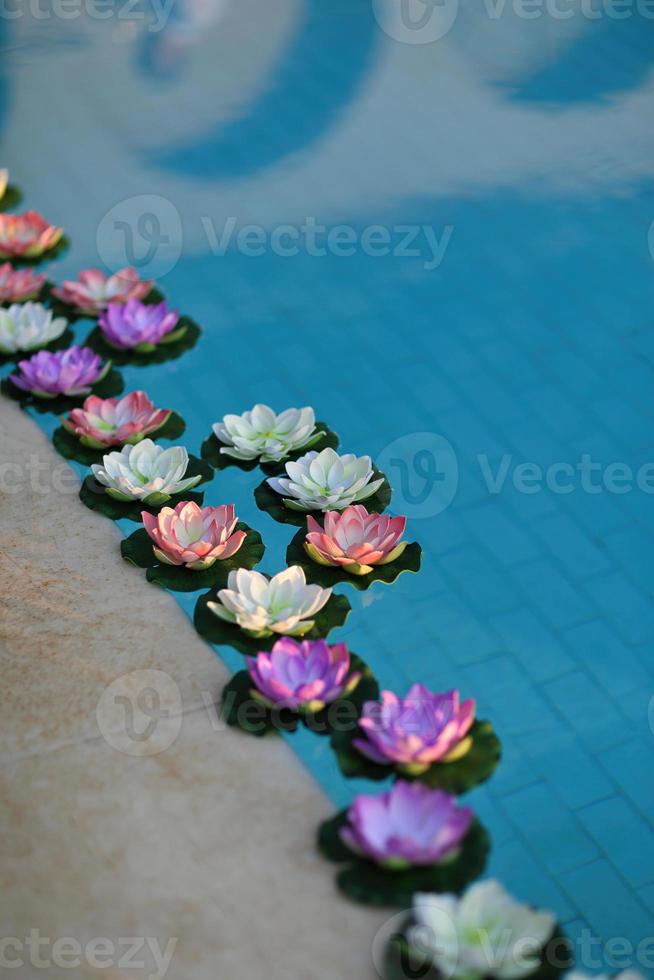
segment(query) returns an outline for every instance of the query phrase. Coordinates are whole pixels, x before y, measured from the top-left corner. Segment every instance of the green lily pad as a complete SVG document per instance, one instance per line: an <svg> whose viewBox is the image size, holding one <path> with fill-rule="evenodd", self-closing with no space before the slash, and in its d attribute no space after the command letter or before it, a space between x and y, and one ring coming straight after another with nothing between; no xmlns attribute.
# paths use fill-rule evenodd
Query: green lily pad
<svg viewBox="0 0 654 980"><path fill-rule="evenodd" d="M46 250L40 255L31 257L21 256L13 256L9 259L4 259L0 258L0 262L11 261L12 265L16 267L35 266L46 261L52 261L61 257L68 249L70 245L70 239L64 234L57 244L51 248Z"/></svg>
<svg viewBox="0 0 654 980"><path fill-rule="evenodd" d="M252 636L236 625L228 622L215 615L208 607L206 603L216 601L217 595L213 590L199 597L194 614L194 622L197 632L211 644L234 647L242 653L252 655L263 650L269 650L281 636L274 633L269 636L258 638ZM307 639L326 638L332 629L343 625L351 609L350 604L345 596L333 594L326 605L314 618L314 626L303 638Z"/></svg>
<svg viewBox="0 0 654 980"><path fill-rule="evenodd" d="M201 328L187 316L181 316L173 333L177 333L178 329L185 328L183 335L177 340L173 340L169 342L161 341L152 351L123 350L112 347L106 340L100 328L96 326L86 339L85 344L104 357L109 358L117 365L149 366L155 364L160 364L177 358L187 351L195 347L201 334Z"/></svg>
<svg viewBox="0 0 654 980"><path fill-rule="evenodd" d="M158 513L162 506L167 505L173 506L180 501L194 501L202 505L204 498L204 494L193 489L175 495L156 504L151 501L147 506L140 500L125 502L117 500L106 493L106 489L91 474L84 480L79 495L81 501L90 509L101 513L114 520L128 519L142 524L141 512L145 510L153 514ZM202 475L201 484L213 478L213 472L209 466L195 456L189 456L189 463L184 478L196 475Z"/></svg>
<svg viewBox="0 0 654 980"><path fill-rule="evenodd" d="M470 730L472 745L463 758L447 763L435 763L422 774L412 775L404 773L394 766L377 764L362 754L352 743L355 738L365 738L364 732L360 729L335 733L332 737L332 744L340 769L346 777L382 780L394 775L404 780L417 780L433 788L441 789L453 795L460 795L485 782L495 771L501 757L501 744L489 721L476 721Z"/></svg>
<svg viewBox="0 0 654 980"><path fill-rule="evenodd" d="M405 870L392 870L384 868L367 859L355 855L341 840L339 832L348 822L346 809L321 825L318 835L318 847L325 858L336 863L349 862L349 866L337 874L336 882L341 891L356 901L376 906L408 908L411 904L413 895L418 892L459 894L467 884L483 873L490 849L490 839L485 829L478 820L474 819L456 857L437 865L411 867Z"/></svg>
<svg viewBox="0 0 654 980"><path fill-rule="evenodd" d="M157 559L153 551L153 542L144 528L138 530L121 542L121 553L124 559L141 568L145 568L148 581L174 591L191 592L224 585L231 570L237 568L254 568L262 559L265 547L259 533L242 522L238 522L236 529L245 532L247 536L238 552L230 558L217 561L207 569L194 571L183 566L166 565Z"/></svg>
<svg viewBox="0 0 654 980"><path fill-rule="evenodd" d="M306 525L292 539L287 549L286 560L288 565L297 564L304 569L308 581L326 587L334 587L344 583L350 584L357 590L366 590L374 582L380 582L384 584L392 584L404 571L416 573L420 570L422 550L417 543L409 543L398 559L385 565L373 566L372 571L364 575L352 575L339 566L335 567L322 565L312 560L307 553L304 547L307 532Z"/></svg>
<svg viewBox="0 0 654 980"><path fill-rule="evenodd" d="M27 360L40 351L48 351L52 352L65 349L71 346L74 342L74 336L70 328L66 328L60 336L46 345L27 351L18 351L7 354L0 353L0 365L8 363L17 363L22 360Z"/></svg>
<svg viewBox="0 0 654 980"><path fill-rule="evenodd" d="M213 432L202 444L201 455L216 469L221 470L231 466L237 467L245 471L250 471L260 466L263 471L270 475L275 475L284 471L285 462L297 459L308 452L315 450L319 451L326 448L338 449L339 439L337 434L330 430L324 422L317 421L316 426L317 431L322 433L322 438L314 444L291 453L278 463L260 463L258 459L252 460L240 460L225 454L220 451L224 444L219 441Z"/></svg>
<svg viewBox="0 0 654 980"><path fill-rule="evenodd" d="M355 653L350 653L351 670L359 672L361 677L355 688L317 712L299 712L286 708L274 708L264 704L252 694L256 689L248 670L237 673L223 690L222 715L228 725L240 728L244 731L259 736L272 732L287 731L294 732L301 723L316 735L328 735L345 727L351 729L360 713L362 703L376 691L378 696L379 686L370 668Z"/></svg>
<svg viewBox="0 0 654 980"><path fill-rule="evenodd" d="M306 528L307 513L318 519L324 512L320 511L301 511L287 507L284 503L284 498L270 487L266 479L254 491L255 501L260 509L270 514L272 518L280 523L290 524L301 527ZM384 477L384 482L377 492L365 500L360 501L370 512L379 513L383 512L390 502L392 493L389 483L381 471L374 469L371 481Z"/></svg>
<svg viewBox="0 0 654 980"><path fill-rule="evenodd" d="M0 212L4 212L10 210L20 204L23 199L23 194L20 188L16 185L10 183L6 186L4 194L0 198Z"/></svg>
<svg viewBox="0 0 654 980"><path fill-rule="evenodd" d="M119 450L120 446L112 446L99 450L93 449L83 445L80 440L61 425L53 434L52 441L56 450L65 458L74 460L88 466L95 463L101 463L104 455L109 452ZM186 425L181 416L173 412L165 424L147 437L155 441L162 438L177 440L183 435Z"/></svg>
<svg viewBox="0 0 654 980"><path fill-rule="evenodd" d="M401 931L391 936L384 954L383 973L384 980L440 980L444 980L443 975L432 962L430 952L410 945L406 937L409 927L414 923L410 914ZM529 980L555 980L574 966L573 946L558 923L550 938L545 945L541 954L539 967L528 974ZM483 980L493 980L493 973L484 975Z"/></svg>
<svg viewBox="0 0 654 980"><path fill-rule="evenodd" d="M25 407L30 407L41 413L65 414L75 407L80 406L88 395L83 395L72 397L62 395L54 398L46 398L38 397L15 386L8 377L0 383L0 392ZM92 393L102 398L111 397L121 394L124 388L123 375L111 368L104 378L92 387Z"/></svg>

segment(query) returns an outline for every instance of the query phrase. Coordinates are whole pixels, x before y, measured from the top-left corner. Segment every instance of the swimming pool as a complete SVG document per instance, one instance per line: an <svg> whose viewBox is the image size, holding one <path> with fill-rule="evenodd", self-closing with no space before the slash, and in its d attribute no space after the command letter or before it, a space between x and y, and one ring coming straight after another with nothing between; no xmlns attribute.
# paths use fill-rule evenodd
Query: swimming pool
<svg viewBox="0 0 654 980"><path fill-rule="evenodd" d="M156 402L180 411L188 423L184 444L196 452L214 420L262 401L279 407L309 404L340 434L343 448L383 461L395 487L393 510L410 514L410 536L424 546L423 572L360 594L346 589L354 610L340 635L373 666L383 686L403 691L416 678L437 689L455 686L478 700L480 717L491 717L505 745L502 764L489 784L469 797L494 839L489 870L522 898L554 908L571 936L625 937L635 944L650 933L654 900L652 649L654 630L652 542L652 418L654 259L653 131L644 110L652 91L652 23L641 16L524 20L508 4L496 18L462 3L450 30L432 43L406 43L385 32L369 2L245 2L177 5L162 29L151 31L116 5L115 16L0 20L3 156L33 205L68 230L74 246L55 268L60 279L92 264L133 262L158 278L170 301L205 327L201 343L181 359L158 367L125 369L126 388L144 387ZM282 568L289 531L258 510L251 495L261 475L226 469L209 485L210 502L231 501L266 541L265 571ZM291 740L322 785L341 806L359 787L340 778L327 746L305 735ZM177 597L191 614L196 596Z"/></svg>

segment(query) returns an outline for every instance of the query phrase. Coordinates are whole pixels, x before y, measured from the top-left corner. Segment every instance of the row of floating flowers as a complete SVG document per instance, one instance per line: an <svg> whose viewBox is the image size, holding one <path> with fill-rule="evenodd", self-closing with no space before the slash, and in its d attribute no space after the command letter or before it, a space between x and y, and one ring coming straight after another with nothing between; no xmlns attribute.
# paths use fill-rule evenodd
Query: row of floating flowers
<svg viewBox="0 0 654 980"><path fill-rule="evenodd" d="M515 902L496 881L468 884L484 870L489 838L469 807L458 804L457 797L491 776L500 758L500 744L489 722L477 719L475 701L414 684L404 697L380 689L369 667L342 643L327 643L329 630L345 621L350 608L346 598L334 594L332 586L345 580L362 589L375 580L391 582L403 571L420 569L420 547L404 540L407 520L382 513L390 501L390 486L368 457L337 453L338 439L308 407L276 413L265 404L215 423L198 460L179 444L165 449L154 440L176 438L184 432L184 421L171 410L156 407L141 389L119 397L123 381L103 354L109 351L140 364L199 329L167 306L151 283L129 268L109 276L93 268L54 288L44 276L11 263L36 260L60 246L64 235L35 212L0 217L0 274L0 354L8 361L30 353L2 385L6 395L66 413L52 441L61 453L91 466L79 496L89 506L114 518L129 517L143 526L121 544L124 558L147 569L147 577L158 584L191 591L211 585L196 606L195 626L210 642L230 644L246 654L246 669L233 676L222 696L226 721L256 735L303 725L328 736L343 774L395 782L383 794L359 794L350 807L321 826L317 842L325 858L345 866L338 875L339 888L356 900L411 909L404 927L388 944L385 967L388 980L404 980L406 976L480 978L550 977L569 965L569 949L552 915ZM233 505L206 506L194 489L226 465L263 469L268 475L254 493L259 506L277 520L301 526L287 553L288 568L269 578L255 569L265 550L259 534L238 520ZM80 317L98 318L88 346L68 346L69 322ZM0 207L8 186L7 171L0 171Z"/></svg>

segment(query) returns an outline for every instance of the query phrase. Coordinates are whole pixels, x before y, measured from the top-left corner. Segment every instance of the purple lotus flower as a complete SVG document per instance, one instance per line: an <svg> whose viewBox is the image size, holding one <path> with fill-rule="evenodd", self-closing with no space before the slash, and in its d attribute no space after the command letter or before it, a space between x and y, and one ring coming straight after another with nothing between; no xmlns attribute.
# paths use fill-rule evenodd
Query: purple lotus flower
<svg viewBox="0 0 654 980"><path fill-rule="evenodd" d="M347 814L349 824L340 830L342 842L356 854L363 856L388 869L401 870L413 865L434 865L454 856L470 827L473 817L471 808L457 806L455 798L441 790L430 788L419 782L411 783L399 780L389 791L377 796L361 795L355 799Z"/></svg>
<svg viewBox="0 0 654 980"><path fill-rule="evenodd" d="M256 657L247 657L247 664L250 675L256 686L259 699L270 705L314 712L352 690L360 679L360 673L351 672L350 654L345 644L328 645L324 639L298 642L289 637L283 637L275 643L271 651L258 653Z"/></svg>
<svg viewBox="0 0 654 980"><path fill-rule="evenodd" d="M10 379L17 387L38 397L53 398L59 395L73 396L89 394L91 387L106 375L111 365L108 360L103 366L100 356L94 353L90 348L74 346L65 350L56 352L40 351L27 360L20 361L18 365L20 372L9 375Z"/></svg>
<svg viewBox="0 0 654 980"><path fill-rule="evenodd" d="M175 329L179 319L178 312L169 310L166 301L156 304L146 304L136 299L132 299L125 303L110 303L99 317L99 325L105 339L113 347L125 350L132 349L142 352L153 351L158 343L169 343L178 339L185 333L186 328Z"/></svg>
<svg viewBox="0 0 654 980"><path fill-rule="evenodd" d="M389 691L382 691L381 702L371 701L365 703L359 724L365 734L365 738L354 739L353 744L361 753L374 762L386 765L395 765L406 774L417 775L427 770L432 764L452 762L466 754L472 742L468 734L475 717L475 701L471 699L460 702L459 691L453 690L443 693L432 693L420 683L413 685L403 699Z"/></svg>

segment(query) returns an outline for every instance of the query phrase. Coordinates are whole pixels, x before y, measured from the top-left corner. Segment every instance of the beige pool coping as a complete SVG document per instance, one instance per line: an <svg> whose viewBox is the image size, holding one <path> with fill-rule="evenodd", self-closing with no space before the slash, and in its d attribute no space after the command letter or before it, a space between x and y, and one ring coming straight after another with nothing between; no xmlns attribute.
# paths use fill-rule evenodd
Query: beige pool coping
<svg viewBox="0 0 654 980"><path fill-rule="evenodd" d="M121 560L119 531L112 522L85 509L77 499L78 477L55 452L42 430L14 404L0 397L0 661L2 665L2 815L0 819L2 912L0 918L1 957L24 964L11 969L12 977L117 978L162 975L150 949L174 950L165 976L179 980L269 977L287 980L364 980L375 977L370 944L388 914L351 904L334 890L333 867L322 860L314 847L315 828L334 808L289 748L280 739L255 739L217 725L213 705L229 671L198 636L172 596L146 583L142 573ZM33 930L48 941L37 950L42 966L24 942ZM152 940L130 955L126 939ZM83 948L78 967L75 944L65 944L69 937ZM133 727L125 731L127 712L134 711ZM88 941L102 939L115 944L112 949Z"/></svg>

